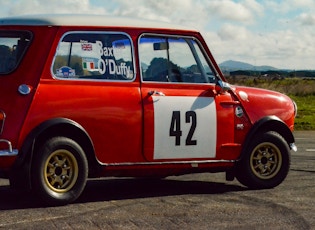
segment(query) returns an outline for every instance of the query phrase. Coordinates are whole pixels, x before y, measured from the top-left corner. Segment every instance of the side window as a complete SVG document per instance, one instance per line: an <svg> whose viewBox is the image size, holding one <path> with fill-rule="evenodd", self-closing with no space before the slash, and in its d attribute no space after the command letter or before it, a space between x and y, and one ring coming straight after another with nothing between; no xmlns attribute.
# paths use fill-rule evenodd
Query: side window
<svg viewBox="0 0 315 230"><path fill-rule="evenodd" d="M74 32L65 35L59 43L52 68L52 72L57 78L66 79L70 78L73 79L87 79L110 80L133 80L134 76L134 71L132 49L130 38L124 34L118 33Z"/></svg>
<svg viewBox="0 0 315 230"><path fill-rule="evenodd" d="M0 34L0 74L6 74L12 72L18 65L31 41L31 37L32 37L31 33L24 31L18 32L20 31L1 31Z"/></svg>
<svg viewBox="0 0 315 230"><path fill-rule="evenodd" d="M142 77L143 81L173 82L194 83L210 83L215 81L215 75L212 70L198 44L193 38L180 38L145 35L140 38L139 45L139 55L141 66Z"/></svg>

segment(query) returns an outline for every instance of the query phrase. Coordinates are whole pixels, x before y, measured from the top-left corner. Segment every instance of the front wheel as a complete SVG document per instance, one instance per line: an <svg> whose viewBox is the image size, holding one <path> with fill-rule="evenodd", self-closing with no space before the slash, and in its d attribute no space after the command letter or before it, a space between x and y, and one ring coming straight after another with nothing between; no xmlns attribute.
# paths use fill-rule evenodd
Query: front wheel
<svg viewBox="0 0 315 230"><path fill-rule="evenodd" d="M86 157L82 148L74 140L64 137L53 137L43 144L34 155L34 163L32 166L32 179L34 192L48 205L64 205L72 202L80 196L85 186L88 173L88 165Z"/></svg>
<svg viewBox="0 0 315 230"><path fill-rule="evenodd" d="M288 145L282 136L275 132L270 131L265 133L260 134L255 137L238 164L236 170L236 176L239 182L246 186L250 188L272 188L280 184L286 177L288 173L290 165L290 151Z"/></svg>

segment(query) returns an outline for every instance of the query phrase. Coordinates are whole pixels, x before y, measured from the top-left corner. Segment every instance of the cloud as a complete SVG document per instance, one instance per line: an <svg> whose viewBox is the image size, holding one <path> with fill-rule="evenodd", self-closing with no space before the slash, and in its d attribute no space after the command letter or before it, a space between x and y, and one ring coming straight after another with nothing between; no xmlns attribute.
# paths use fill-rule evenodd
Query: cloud
<svg viewBox="0 0 315 230"><path fill-rule="evenodd" d="M313 8L315 7L315 3L314 0L288 0L287 2L290 4L293 9L300 8Z"/></svg>
<svg viewBox="0 0 315 230"><path fill-rule="evenodd" d="M253 14L263 15L264 11L264 9L263 5L262 5L255 0L244 0L243 5L244 3L244 6L251 10Z"/></svg>
<svg viewBox="0 0 315 230"><path fill-rule="evenodd" d="M13 0L8 14L11 15L38 14L44 14L61 13L59 14L69 13L96 14L102 14L107 13L105 9L97 7L91 5L89 0L77 0L57 1L53 1L31 0L16 0L13 4Z"/></svg>
<svg viewBox="0 0 315 230"><path fill-rule="evenodd" d="M231 40L237 41L238 40L245 40L249 38L248 34L249 34L245 27L233 25L231 24L224 24L218 32L218 36L224 41Z"/></svg>
<svg viewBox="0 0 315 230"><path fill-rule="evenodd" d="M279 13L284 14L292 12L303 11L305 11L314 12L315 8L315 1L313 0L292 0L280 1L280 2L272 0L267 0L263 2L264 6L270 10L270 11Z"/></svg>
<svg viewBox="0 0 315 230"><path fill-rule="evenodd" d="M260 4L253 0L247 0L239 2L235 2L231 0L227 0L221 1L215 0L217 1L210 1L208 4L208 9L211 14L215 15L220 18L226 20L234 21L251 23L254 21L257 14L260 15L263 13L263 8Z"/></svg>
<svg viewBox="0 0 315 230"><path fill-rule="evenodd" d="M313 38L315 35L315 30L313 33L308 30L304 29L300 35L295 32L290 30L275 31L277 32L262 34L256 34L248 31L244 28L240 27L233 27L227 25L224 32L224 36L230 35L229 39L223 39L219 36L214 36L213 33L206 33L204 38L208 41L214 55L219 63L230 59L235 60L244 61L254 65L270 65L278 68L295 69L314 69L315 40ZM238 31L243 31L244 36L233 36Z"/></svg>
<svg viewBox="0 0 315 230"><path fill-rule="evenodd" d="M139 0L135 1L123 0L103 0L69 0L65 1L59 0L0 0L1 4L0 13L2 17L11 15L65 13L101 14L142 18L144 21L149 19L187 25L201 30L215 57L220 62L231 59L248 62L252 64L269 65L275 65L275 67L314 68L315 52L315 17L313 13L315 9L315 0L288 0L284 1L264 0L180 0Z"/></svg>
<svg viewBox="0 0 315 230"><path fill-rule="evenodd" d="M123 16L134 17L169 22L191 26L200 29L204 27L207 23L209 19L208 12L205 11L204 4L202 0L186 0L176 1L162 0L158 1L154 0L138 0L136 6L134 2L135 1L118 0L118 9L114 14Z"/></svg>
<svg viewBox="0 0 315 230"><path fill-rule="evenodd" d="M306 13L303 13L297 17L297 19L300 23L301 25L310 26L314 26L315 24L315 15Z"/></svg>

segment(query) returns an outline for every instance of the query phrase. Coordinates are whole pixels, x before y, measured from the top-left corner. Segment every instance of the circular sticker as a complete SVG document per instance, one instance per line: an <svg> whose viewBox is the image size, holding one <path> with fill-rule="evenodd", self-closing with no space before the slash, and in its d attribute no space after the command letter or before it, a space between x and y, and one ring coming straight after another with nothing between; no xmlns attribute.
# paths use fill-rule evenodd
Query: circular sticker
<svg viewBox="0 0 315 230"><path fill-rule="evenodd" d="M244 113L242 108L239 106L238 105L235 109L235 115L240 118L241 117L242 117Z"/></svg>

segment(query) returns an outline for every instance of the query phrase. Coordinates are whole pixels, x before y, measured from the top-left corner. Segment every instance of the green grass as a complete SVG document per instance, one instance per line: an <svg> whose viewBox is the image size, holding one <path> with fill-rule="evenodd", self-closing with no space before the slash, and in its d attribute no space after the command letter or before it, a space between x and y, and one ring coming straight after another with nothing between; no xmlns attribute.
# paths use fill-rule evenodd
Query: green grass
<svg viewBox="0 0 315 230"><path fill-rule="evenodd" d="M227 80L233 84L249 86L268 89L280 92L285 94L292 98L296 103L298 107L298 111L297 116L295 120L295 130L315 130L315 79L289 78L280 79L274 80L271 79L240 77L233 79L229 79Z"/></svg>
<svg viewBox="0 0 315 230"><path fill-rule="evenodd" d="M289 95L296 103L298 107L298 111L297 116L295 120L295 130L315 130L315 95L301 96Z"/></svg>

